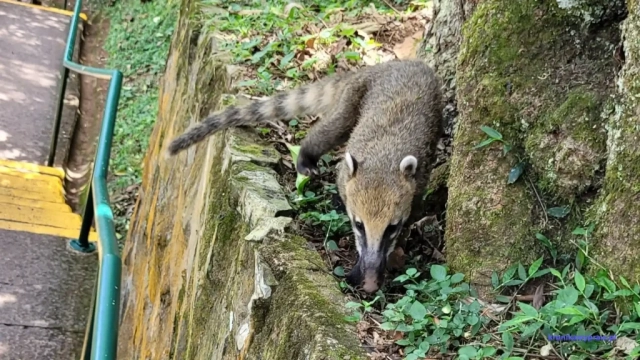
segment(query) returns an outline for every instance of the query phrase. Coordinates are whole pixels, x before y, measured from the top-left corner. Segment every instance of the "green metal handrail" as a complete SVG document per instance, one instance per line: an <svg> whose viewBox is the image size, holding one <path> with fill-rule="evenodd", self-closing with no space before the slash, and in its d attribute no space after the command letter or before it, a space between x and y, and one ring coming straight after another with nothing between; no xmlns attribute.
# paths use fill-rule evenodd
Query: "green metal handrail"
<svg viewBox="0 0 640 360"><path fill-rule="evenodd" d="M90 182L88 199L84 210L79 239L71 241L71 247L82 252L92 252L96 250L94 245L89 242L88 238L94 218L98 236L99 268L82 353L82 360L94 359L109 360L116 359L119 322L120 290L122 263L115 234L113 214L110 205L106 181L117 110L122 82L122 72L112 69L103 69L84 66L72 61L80 17L82 1L76 0L61 70L62 76L48 162L48 166L53 166L62 116L63 103L68 74L70 70L81 74L110 80L93 171Z"/></svg>

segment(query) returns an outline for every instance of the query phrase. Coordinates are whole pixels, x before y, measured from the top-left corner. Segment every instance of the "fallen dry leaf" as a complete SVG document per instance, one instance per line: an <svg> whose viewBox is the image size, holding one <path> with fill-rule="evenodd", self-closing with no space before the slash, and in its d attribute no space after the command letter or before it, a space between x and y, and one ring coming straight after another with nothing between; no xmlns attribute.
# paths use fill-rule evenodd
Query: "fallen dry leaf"
<svg viewBox="0 0 640 360"><path fill-rule="evenodd" d="M264 10L252 9L245 9L238 11L237 14L244 16L257 15L261 14L263 11Z"/></svg>
<svg viewBox="0 0 640 360"><path fill-rule="evenodd" d="M311 37L313 38L309 38L305 43L305 47L308 49L315 49L315 42L317 38L318 37Z"/></svg>
<svg viewBox="0 0 640 360"><path fill-rule="evenodd" d="M405 263L405 255L404 251L401 247L397 247L388 257L388 267L391 269L400 269L404 267Z"/></svg>
<svg viewBox="0 0 640 360"><path fill-rule="evenodd" d="M539 310L544 304L545 300L544 293L544 283L539 285L536 289L532 303L533 307Z"/></svg>
<svg viewBox="0 0 640 360"><path fill-rule="evenodd" d="M393 51L398 59L411 59L416 57L417 49L422 38L423 30L421 30L408 37L401 43L394 46Z"/></svg>

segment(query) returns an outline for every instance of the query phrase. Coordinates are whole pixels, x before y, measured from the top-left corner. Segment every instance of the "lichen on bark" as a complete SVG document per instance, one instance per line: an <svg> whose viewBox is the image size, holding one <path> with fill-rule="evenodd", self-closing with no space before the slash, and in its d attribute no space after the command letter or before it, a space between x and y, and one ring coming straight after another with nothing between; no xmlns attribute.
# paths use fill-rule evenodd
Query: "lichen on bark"
<svg viewBox="0 0 640 360"><path fill-rule="evenodd" d="M586 31L577 17L562 9L553 0L535 1L488 0L480 3L471 18L465 23L456 76L459 117L455 131L449 186L446 238L448 259L456 270L464 272L481 286L488 286L490 270L500 270L517 261L527 263L543 254L534 233L553 226L543 213L547 203L576 203L581 206L579 195L591 184L598 181L598 171L606 155L603 114L608 96L613 88L614 66L611 52L619 38L617 25ZM480 129L482 125L493 127L514 147L505 157L498 142L481 149L472 148L486 137ZM516 184L507 184L508 173L521 159L530 164L525 173Z"/></svg>
<svg viewBox="0 0 640 360"><path fill-rule="evenodd" d="M638 253L640 246L640 126L638 120L640 116L640 45L640 1L627 1L628 15L622 27L624 42L624 55L625 63L620 72L617 83L615 109L610 116L607 126L608 134L607 144L608 154L604 186L598 199L591 211L591 217L597 224L594 240L594 254L597 260L614 274L616 278L623 276L630 282L640 281L640 257ZM597 267L593 266L590 271L596 271Z"/></svg>

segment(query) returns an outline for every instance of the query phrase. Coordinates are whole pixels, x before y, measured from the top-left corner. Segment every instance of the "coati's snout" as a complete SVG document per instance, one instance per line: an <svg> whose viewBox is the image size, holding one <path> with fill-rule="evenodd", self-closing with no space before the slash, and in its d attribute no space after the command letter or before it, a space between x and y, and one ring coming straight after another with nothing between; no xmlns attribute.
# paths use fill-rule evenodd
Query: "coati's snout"
<svg viewBox="0 0 640 360"><path fill-rule="evenodd" d="M377 291L382 285L384 279L387 257L395 248L396 241L411 213L411 208L416 186L413 178L418 163L414 156L409 155L399 159L395 171L385 171L385 176L380 175L381 170L374 164L358 161L349 153L345 153L345 165L342 170L347 178L344 197L348 215L351 221L359 257L357 263L347 277L347 281L353 286L362 286L363 290L369 293Z"/></svg>
<svg viewBox="0 0 640 360"><path fill-rule="evenodd" d="M350 272L346 275L346 279L349 284L353 286L361 286L364 291L368 293L373 293L381 287L384 281L385 276L386 258L386 254L378 252L379 253L365 252L365 253L360 256L356 264Z"/></svg>

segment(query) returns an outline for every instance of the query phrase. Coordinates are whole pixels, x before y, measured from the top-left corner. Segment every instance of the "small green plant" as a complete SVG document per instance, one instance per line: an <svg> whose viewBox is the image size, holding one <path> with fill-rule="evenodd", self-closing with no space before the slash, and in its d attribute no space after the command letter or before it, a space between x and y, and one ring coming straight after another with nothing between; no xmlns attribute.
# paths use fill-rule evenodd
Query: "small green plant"
<svg viewBox="0 0 640 360"><path fill-rule="evenodd" d="M467 347L460 347L467 337L476 337L483 326L491 320L481 315L481 305L476 301L468 302L462 301L471 294L469 285L463 282L464 276L458 273L451 275L447 275L447 269L440 265L432 265L430 269L430 280L422 279L419 271L414 268L407 269L405 273L393 280L403 284L407 291L397 302L388 303L382 312L383 322L380 326L383 330L403 333L403 337L395 342L405 347L406 359L412 360L424 358L431 351L445 352L452 345L459 348L459 359L472 358L491 358L496 351L496 347L485 345L486 341L479 346L473 347L474 355L469 357L472 351Z"/></svg>
<svg viewBox="0 0 640 360"><path fill-rule="evenodd" d="M304 198L304 188L306 184L310 178L307 176L297 173L296 183L295 184L298 195ZM297 160L300 150L300 146L295 145L287 144L289 150L292 157L292 161L294 165L297 164Z"/></svg>
<svg viewBox="0 0 640 360"><path fill-rule="evenodd" d="M407 292L396 301L387 303L381 313L384 321L379 325L381 330L394 333L395 342L404 347L406 359L419 359L453 351L457 353L456 359L526 359L528 354L552 354L560 358L576 359L613 358L636 359L640 354L640 284L631 285L623 276L614 277L591 257L588 250L588 239L596 226L577 227L572 233L581 240L575 243L578 249L575 263L566 264L563 269L543 268L544 258L540 257L527 267L519 263L512 265L500 277L495 271L490 278L496 292L512 290L513 296L496 295L496 300L506 304L504 309L517 308L515 312L507 314L495 304L492 319L484 315L488 309L470 296L475 296L461 274L448 275L446 267L431 264L429 280L413 267L393 280L403 284ZM515 299L523 287L534 279L545 279L552 288L550 299L536 307ZM349 307L357 310L346 320L361 321L376 310L373 306L379 296L372 303L350 303ZM577 336L605 336L603 340L551 342L549 336L566 334ZM537 237L551 253L554 260L558 253L548 237L538 233ZM584 273L579 269L588 265L601 269L594 273ZM497 317L506 317L496 325Z"/></svg>

